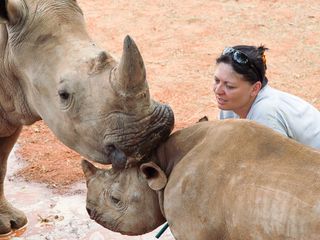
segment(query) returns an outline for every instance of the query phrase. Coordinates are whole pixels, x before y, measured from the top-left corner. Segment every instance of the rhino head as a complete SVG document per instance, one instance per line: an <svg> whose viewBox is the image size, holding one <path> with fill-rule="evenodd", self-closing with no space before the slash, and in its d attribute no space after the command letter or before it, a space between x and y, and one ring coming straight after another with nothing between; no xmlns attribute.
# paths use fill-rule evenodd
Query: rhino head
<svg viewBox="0 0 320 240"><path fill-rule="evenodd" d="M155 147L169 135L174 123L173 113L169 106L153 101L150 97L144 63L140 53L134 41L128 36L124 39L123 52L120 61L116 61L111 55L97 46L87 33L82 12L75 0L2 0L0 4L0 50L1 57L0 69L4 74L0 78L5 78L8 83L11 101L15 112L7 117L15 125L24 125L42 119L63 143L91 160L106 164L112 163L116 166L122 167L129 162L136 162L144 158Z"/></svg>
<svg viewBox="0 0 320 240"><path fill-rule="evenodd" d="M145 177L138 167L134 167L120 170L108 169L99 169L89 162L83 159L82 166L87 182L87 211L91 218L104 227L116 232L119 232L126 235L140 235L151 231L165 222L160 207L157 193L150 188Z"/></svg>

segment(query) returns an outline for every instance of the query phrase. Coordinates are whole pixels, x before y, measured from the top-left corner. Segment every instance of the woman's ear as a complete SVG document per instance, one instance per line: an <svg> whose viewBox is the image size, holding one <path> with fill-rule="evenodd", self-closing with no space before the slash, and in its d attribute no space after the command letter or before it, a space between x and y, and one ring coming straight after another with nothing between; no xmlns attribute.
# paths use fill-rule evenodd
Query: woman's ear
<svg viewBox="0 0 320 240"><path fill-rule="evenodd" d="M26 6L23 0L1 0L0 5L0 23L5 23L10 25L14 25L18 23L26 13Z"/></svg>
<svg viewBox="0 0 320 240"><path fill-rule="evenodd" d="M252 85L251 97L252 96L254 97L257 96L262 87L262 83L259 81L258 81Z"/></svg>
<svg viewBox="0 0 320 240"><path fill-rule="evenodd" d="M162 189L166 186L167 182L167 178L165 174L160 167L156 164L152 162L147 162L149 163L145 163L140 166L140 169L147 181L150 188L156 191L158 191Z"/></svg>

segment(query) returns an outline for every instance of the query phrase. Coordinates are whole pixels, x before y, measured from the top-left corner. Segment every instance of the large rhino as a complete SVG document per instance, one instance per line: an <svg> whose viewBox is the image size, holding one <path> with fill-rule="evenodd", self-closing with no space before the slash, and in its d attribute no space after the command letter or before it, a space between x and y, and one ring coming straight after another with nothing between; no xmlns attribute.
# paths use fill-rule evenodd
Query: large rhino
<svg viewBox="0 0 320 240"><path fill-rule="evenodd" d="M120 168L131 162L139 161L148 156L153 147L169 135L173 126L173 113L169 107L158 103L150 99L144 64L141 56L133 40L129 37L125 37L122 57L118 62L109 54L97 46L88 35L85 26L82 12L75 0L0 0L0 7L0 192L0 234L5 234L26 224L27 220L24 214L10 205L5 198L3 184L6 172L7 158L20 133L22 126L31 124L42 119L63 143L91 160L106 164L112 163L116 167Z"/></svg>
<svg viewBox="0 0 320 240"><path fill-rule="evenodd" d="M88 191L87 196L87 208L91 218L107 228L128 235L141 235L158 227L166 219L175 238L179 240L281 240L320 240L320 152L300 144L281 135L268 128L246 120L226 120L222 121L200 123L175 133L157 149L150 162L144 163L139 167L122 170L100 170L84 160L82 164L87 180ZM151 189L146 189L147 184Z"/></svg>

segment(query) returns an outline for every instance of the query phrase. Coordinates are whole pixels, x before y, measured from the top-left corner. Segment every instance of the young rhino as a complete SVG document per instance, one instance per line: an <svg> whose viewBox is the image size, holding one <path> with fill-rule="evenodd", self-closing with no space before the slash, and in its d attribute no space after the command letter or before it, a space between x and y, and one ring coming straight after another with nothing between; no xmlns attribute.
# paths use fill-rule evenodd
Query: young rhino
<svg viewBox="0 0 320 240"><path fill-rule="evenodd" d="M148 184L141 171L137 167L119 170L110 169L106 170L99 169L89 162L84 159L82 166L86 176L88 189L87 198L87 210L91 218L103 226L113 231L120 232L127 235L136 235L141 232L145 233L151 231L166 221L161 213L156 192L149 188ZM137 228L139 233L137 233Z"/></svg>
<svg viewBox="0 0 320 240"><path fill-rule="evenodd" d="M163 222L163 215L168 222L175 238L179 240L211 240L215 239L234 240L242 239L251 240L283 239L310 240L320 239L320 152L300 144L282 136L270 129L247 120L228 120L222 121L200 123L172 134L168 140L158 148L151 161L140 166L140 174L138 167L117 173L116 178L100 170L95 170L85 161L83 167L88 183L88 198L87 205L91 218L96 220L105 227L124 234L139 235L155 228ZM143 196L144 201L127 201L135 195ZM120 177L122 181L130 181L130 184L119 184ZM147 183L154 192L149 191L146 187ZM141 173L145 176L146 180L141 180ZM115 188L117 195L113 196ZM156 192L159 198L154 198Z"/></svg>

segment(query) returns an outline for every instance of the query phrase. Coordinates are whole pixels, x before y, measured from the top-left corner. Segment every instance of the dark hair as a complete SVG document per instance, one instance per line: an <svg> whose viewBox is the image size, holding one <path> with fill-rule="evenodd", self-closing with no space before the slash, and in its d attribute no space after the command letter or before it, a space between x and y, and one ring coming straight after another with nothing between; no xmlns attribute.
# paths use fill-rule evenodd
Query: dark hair
<svg viewBox="0 0 320 240"><path fill-rule="evenodd" d="M268 80L266 76L265 76L267 68L264 53L264 52L269 49L261 45L259 47L243 45L238 45L231 48L238 50L246 55L253 66L251 67L246 64L239 64L233 60L231 55L227 54L225 55L221 54L221 56L216 59L216 64L223 63L230 64L235 71L240 74L243 75L244 79L252 84L256 83L257 81L261 81L263 88L267 84Z"/></svg>

